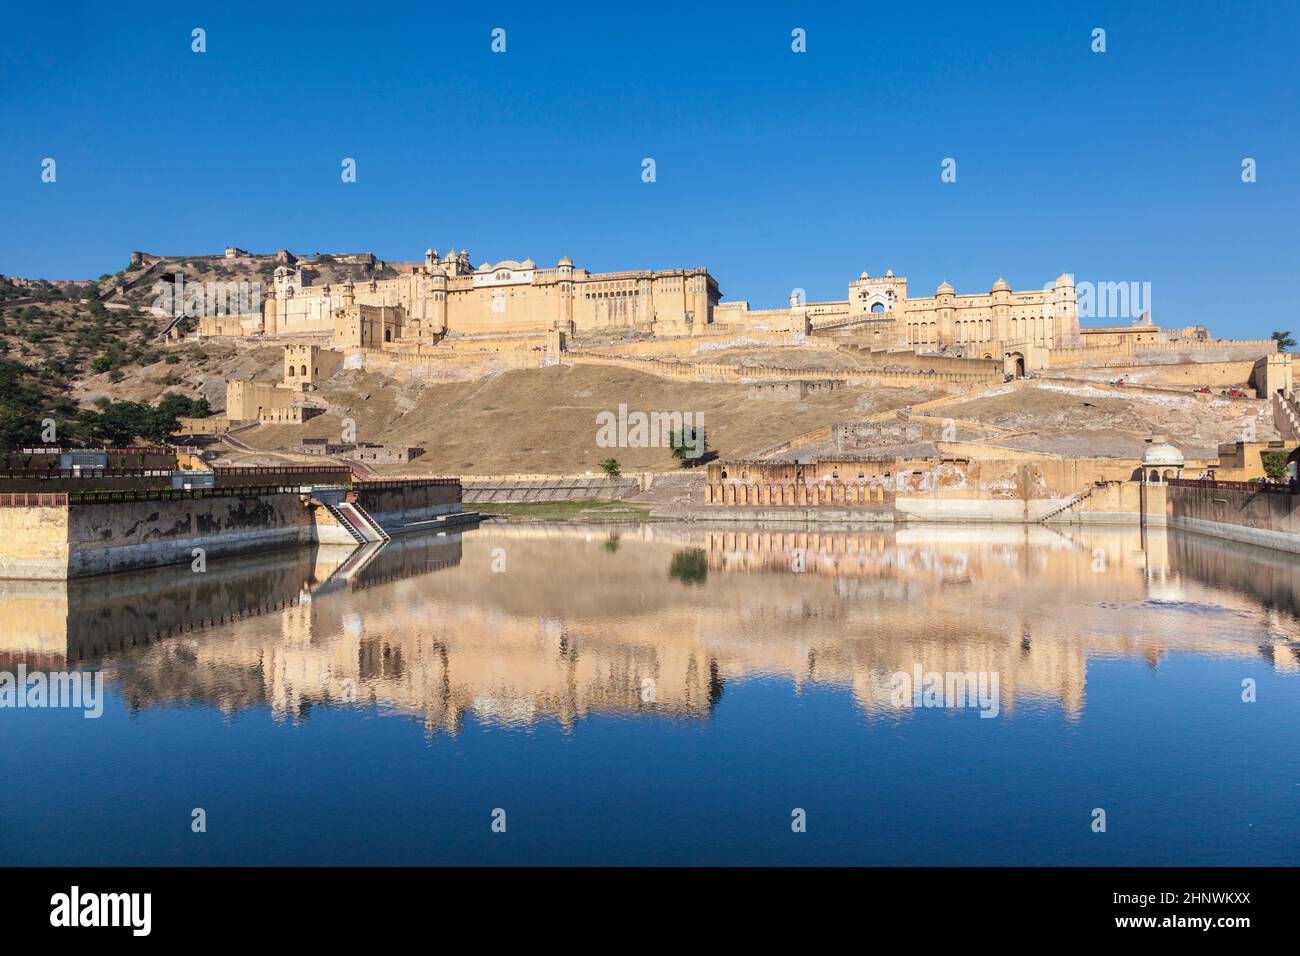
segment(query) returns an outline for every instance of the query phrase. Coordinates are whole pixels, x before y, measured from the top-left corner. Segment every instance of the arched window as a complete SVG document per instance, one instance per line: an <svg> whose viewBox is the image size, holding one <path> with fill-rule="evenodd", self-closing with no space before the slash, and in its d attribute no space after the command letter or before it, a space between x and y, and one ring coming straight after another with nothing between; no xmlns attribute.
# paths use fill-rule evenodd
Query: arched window
<svg viewBox="0 0 1300 956"><path fill-rule="evenodd" d="M307 367L305 364L301 366L301 376L303 377L307 376Z"/></svg>

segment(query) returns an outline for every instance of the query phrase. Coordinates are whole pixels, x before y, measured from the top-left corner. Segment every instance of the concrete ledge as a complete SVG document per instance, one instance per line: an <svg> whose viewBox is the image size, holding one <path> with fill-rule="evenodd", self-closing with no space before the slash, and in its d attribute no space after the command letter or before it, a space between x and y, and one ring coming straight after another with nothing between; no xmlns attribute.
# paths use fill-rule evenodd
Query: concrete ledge
<svg viewBox="0 0 1300 956"><path fill-rule="evenodd" d="M865 525L894 524L900 517L892 510L875 510L820 507L742 508L726 506L711 507L666 511L659 513L663 517L681 517L689 520L714 521L726 523L738 522L787 523L822 526L833 524L852 526Z"/></svg>
<svg viewBox="0 0 1300 956"><path fill-rule="evenodd" d="M998 500L973 498L966 499L917 497L903 498L895 498L895 507L904 519L928 522L958 521L965 523L996 522L1033 523L1053 508L1059 506L1060 501L1053 499L1031 500L1027 502L1019 498Z"/></svg>
<svg viewBox="0 0 1300 956"><path fill-rule="evenodd" d="M1253 545L1300 555L1300 535L1192 518L1173 517L1168 520L1168 527L1212 537Z"/></svg>
<svg viewBox="0 0 1300 956"><path fill-rule="evenodd" d="M1136 512L1078 512L1066 511L1059 515L1044 521L1045 525L1137 525L1142 523L1141 515ZM1164 521L1162 516L1158 524L1163 525ZM1148 525L1157 523L1149 521Z"/></svg>
<svg viewBox="0 0 1300 956"><path fill-rule="evenodd" d="M368 512L385 531L401 530L406 525L422 522L429 522L460 511L460 503L449 503L399 511Z"/></svg>
<svg viewBox="0 0 1300 956"><path fill-rule="evenodd" d="M436 531L448 528L480 523L484 519L480 513L460 511L453 514L446 514L434 519L417 521L400 526L384 529L394 534L403 534Z"/></svg>

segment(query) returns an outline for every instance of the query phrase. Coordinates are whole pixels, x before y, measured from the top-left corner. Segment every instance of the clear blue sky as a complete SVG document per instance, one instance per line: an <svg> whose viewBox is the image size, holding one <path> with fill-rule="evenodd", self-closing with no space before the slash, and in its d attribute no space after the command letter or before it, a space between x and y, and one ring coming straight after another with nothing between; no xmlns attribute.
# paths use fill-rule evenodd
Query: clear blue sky
<svg viewBox="0 0 1300 956"><path fill-rule="evenodd" d="M1300 190L1300 4L1292 2L765 4L330 4L5 4L0 54L0 273L79 279L123 268L132 248L167 254L209 254L231 243L255 251L371 251L389 260L417 259L427 246L469 248L473 262L530 257L547 266L566 254L590 270L707 265L728 297L776 307L798 286L812 299L843 298L851 276L893 268L921 296L946 278L961 292L985 291L1000 274L1016 288L1036 288L1066 270L1082 281L1151 281L1155 319L1168 327L1204 322L1216 334L1264 338L1275 328L1297 329ZM57 159L57 184L40 182L42 158ZM191 28L207 29L207 53L191 53ZM340 182L342 158L357 160L358 182ZM1258 160L1258 182L1241 182L1242 158ZM957 183L939 181L943 158L957 159ZM1107 53L1090 51L1092 28L1107 30ZM807 30L807 53L790 52L793 28ZM490 32L504 27L508 52L492 54ZM656 159L657 183L641 182L642 158Z"/></svg>

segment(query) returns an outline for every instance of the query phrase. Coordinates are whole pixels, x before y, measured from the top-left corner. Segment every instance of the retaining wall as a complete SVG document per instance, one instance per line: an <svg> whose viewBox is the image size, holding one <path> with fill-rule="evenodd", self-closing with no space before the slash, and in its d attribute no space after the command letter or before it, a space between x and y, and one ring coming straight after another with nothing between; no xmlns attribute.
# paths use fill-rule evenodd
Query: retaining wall
<svg viewBox="0 0 1300 956"><path fill-rule="evenodd" d="M276 489L215 489L194 493L174 492L106 493L101 496L54 494L0 494L0 577L55 580L192 562L194 549L203 549L205 560L324 541L352 543L350 537L333 534L338 523L306 495L293 487ZM388 531L460 511L461 488L458 479L427 479L410 481L361 482L353 485L358 502Z"/></svg>
<svg viewBox="0 0 1300 956"><path fill-rule="evenodd" d="M587 477L569 478L555 476L529 479L498 479L464 478L464 501L472 503L514 503L536 501L581 500L597 499L610 500L626 498L642 489L641 483L636 477L624 477L617 479Z"/></svg>
<svg viewBox="0 0 1300 956"><path fill-rule="evenodd" d="M376 481L354 482L352 486L357 502L386 530L398 529L407 524L429 520L461 511L462 487L458 479L430 479L410 481Z"/></svg>
<svg viewBox="0 0 1300 956"><path fill-rule="evenodd" d="M1191 481L1170 481L1167 492L1167 525L1171 527L1235 541L1300 554L1300 494L1292 494L1284 490L1264 492L1257 485L1241 482Z"/></svg>

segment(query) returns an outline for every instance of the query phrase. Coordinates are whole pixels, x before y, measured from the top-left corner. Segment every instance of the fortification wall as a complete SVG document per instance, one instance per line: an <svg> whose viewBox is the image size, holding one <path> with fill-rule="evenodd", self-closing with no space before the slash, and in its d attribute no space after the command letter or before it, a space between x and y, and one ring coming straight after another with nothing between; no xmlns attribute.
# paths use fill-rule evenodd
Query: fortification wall
<svg viewBox="0 0 1300 956"><path fill-rule="evenodd" d="M877 366L901 366L913 369L963 373L981 376L991 381L1000 381L1003 376L1003 362L999 360L921 353L911 350L876 348L859 345L843 344L838 346L839 351L852 354Z"/></svg>
<svg viewBox="0 0 1300 956"><path fill-rule="evenodd" d="M679 381L720 382L747 382L759 380L835 380L857 385L876 383L900 387L918 387L961 388L1000 381L1001 377L976 372L912 371L897 371L885 369L839 370L821 370L744 366L716 363L673 362L650 358L644 359L618 358L585 354L564 353L560 360L563 364L576 365L580 364L603 365L633 369Z"/></svg>
<svg viewBox="0 0 1300 956"><path fill-rule="evenodd" d="M1238 482L1174 480L1170 482L1167 491L1167 523L1170 527L1254 545L1300 554L1300 496L1283 490L1267 492L1254 485Z"/></svg>
<svg viewBox="0 0 1300 956"><path fill-rule="evenodd" d="M1140 363L1159 364L1173 364L1195 362L1229 362L1255 360L1263 356L1276 353L1276 342L1269 340L1188 340L1169 342L1143 342L1136 346L1136 358Z"/></svg>
<svg viewBox="0 0 1300 956"><path fill-rule="evenodd" d="M407 376L434 381L458 381L482 378L495 373L515 369L539 367L547 361L539 352L517 350L490 352L469 350L458 352L446 351L438 352L421 349L417 351L364 352L364 367L394 375L399 378Z"/></svg>
<svg viewBox="0 0 1300 956"><path fill-rule="evenodd" d="M449 337L442 340L435 348L460 352L507 351L545 351L546 337L544 333L540 334L530 332L524 334L506 335L483 333L461 338Z"/></svg>
<svg viewBox="0 0 1300 956"><path fill-rule="evenodd" d="M810 340L796 332L749 330L715 330L711 332L687 338L664 338L577 349L574 354L604 355L610 357L680 357L684 355L695 355L726 349L752 347L783 347L798 346L802 350L834 351L835 347L832 343Z"/></svg>
<svg viewBox="0 0 1300 956"><path fill-rule="evenodd" d="M1048 355L1048 367L1054 369L1081 366L1089 367L1114 363L1119 364L1131 363L1135 354L1132 341L1127 338L1113 345L1103 345L1052 348Z"/></svg>
<svg viewBox="0 0 1300 956"><path fill-rule="evenodd" d="M1254 359L1224 362L1188 362L1173 364L1141 361L1109 365L1094 368L1074 367L1069 370L1072 377L1104 381L1112 381L1122 376L1127 383L1161 387L1193 390L1202 386L1218 389L1242 385L1250 381L1255 364ZM1052 369L1058 367L1053 360Z"/></svg>
<svg viewBox="0 0 1300 956"><path fill-rule="evenodd" d="M793 313L788 309L756 310L733 308L723 309L715 307L713 315L713 327L731 327L749 334L769 332L803 334L804 318Z"/></svg>

